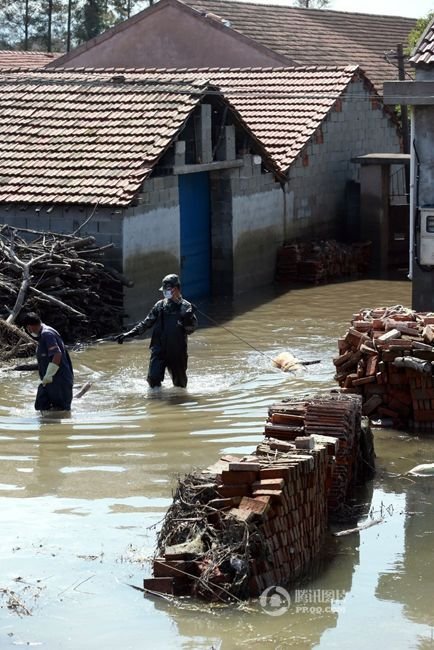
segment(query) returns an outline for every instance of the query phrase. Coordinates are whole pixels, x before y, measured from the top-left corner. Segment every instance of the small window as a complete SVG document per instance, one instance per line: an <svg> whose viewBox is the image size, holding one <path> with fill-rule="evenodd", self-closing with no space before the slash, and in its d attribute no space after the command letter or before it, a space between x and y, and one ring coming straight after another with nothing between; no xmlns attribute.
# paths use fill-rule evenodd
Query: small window
<svg viewBox="0 0 434 650"><path fill-rule="evenodd" d="M426 232L429 233L434 233L434 215L430 215L426 217Z"/></svg>

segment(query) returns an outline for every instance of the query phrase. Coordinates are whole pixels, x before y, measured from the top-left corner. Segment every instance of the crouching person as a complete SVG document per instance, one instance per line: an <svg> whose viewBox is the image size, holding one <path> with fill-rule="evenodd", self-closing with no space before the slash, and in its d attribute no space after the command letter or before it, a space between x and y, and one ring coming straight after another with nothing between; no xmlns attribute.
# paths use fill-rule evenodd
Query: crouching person
<svg viewBox="0 0 434 650"><path fill-rule="evenodd" d="M35 403L35 409L41 411L55 410L70 411L73 392L73 369L70 357L61 337L56 330L42 322L39 316L32 312L24 316L22 323L32 338L36 339L38 343L36 354L39 374L41 382L38 388Z"/></svg>

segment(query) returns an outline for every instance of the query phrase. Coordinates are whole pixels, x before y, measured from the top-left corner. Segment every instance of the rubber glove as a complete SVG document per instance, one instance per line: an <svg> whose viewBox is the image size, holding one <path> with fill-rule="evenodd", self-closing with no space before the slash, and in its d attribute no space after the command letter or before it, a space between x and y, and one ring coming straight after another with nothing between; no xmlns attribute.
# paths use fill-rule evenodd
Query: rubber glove
<svg viewBox="0 0 434 650"><path fill-rule="evenodd" d="M116 338L116 340L118 344L122 344L123 343L125 339L130 338L134 336L134 334L133 330L127 332L119 334Z"/></svg>
<svg viewBox="0 0 434 650"><path fill-rule="evenodd" d="M52 362L50 362L47 367L46 372L43 378L42 379L42 385L45 386L53 382L53 378L59 369L58 365Z"/></svg>

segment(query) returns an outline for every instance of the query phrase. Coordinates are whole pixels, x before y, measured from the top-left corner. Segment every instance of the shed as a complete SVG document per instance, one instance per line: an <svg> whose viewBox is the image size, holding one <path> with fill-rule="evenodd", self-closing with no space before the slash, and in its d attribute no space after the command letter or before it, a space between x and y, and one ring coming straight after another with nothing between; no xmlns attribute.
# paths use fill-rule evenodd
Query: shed
<svg viewBox="0 0 434 650"><path fill-rule="evenodd" d="M0 75L3 101L0 111L0 128L3 145L0 155L0 220L19 227L70 232L82 225L82 232L95 235L101 244L115 243L115 261L136 284L126 295L126 304L131 320L141 315L153 301L162 276L169 272L181 272L185 295L192 297L208 294L237 294L253 284L259 287L273 282L276 250L285 240L295 238L340 236L345 218L345 193L348 182L357 180L358 168L350 159L377 150L400 152L400 141L393 115L384 110L374 89L359 67L310 67L306 68L250 69L143 70L6 72Z"/></svg>

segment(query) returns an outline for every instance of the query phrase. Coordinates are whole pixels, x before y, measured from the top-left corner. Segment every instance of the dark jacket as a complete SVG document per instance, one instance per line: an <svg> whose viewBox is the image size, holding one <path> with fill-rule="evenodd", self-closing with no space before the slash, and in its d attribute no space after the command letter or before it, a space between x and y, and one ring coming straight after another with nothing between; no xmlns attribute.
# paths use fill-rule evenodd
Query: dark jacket
<svg viewBox="0 0 434 650"><path fill-rule="evenodd" d="M73 370L70 357L59 334L54 328L42 323L42 327L38 339L38 345L36 353L40 378L44 377L48 365L52 360L55 354L60 352L62 356L59 368L53 380L57 383L62 381L73 384Z"/></svg>
<svg viewBox="0 0 434 650"><path fill-rule="evenodd" d="M171 300L162 299L157 302L150 311L144 320L140 321L131 331L132 336L139 335L153 327L150 348L157 347L161 349L162 353L169 357L173 354L176 354L187 349L187 335L192 334L196 329L198 324L192 304L183 298L178 302Z"/></svg>

